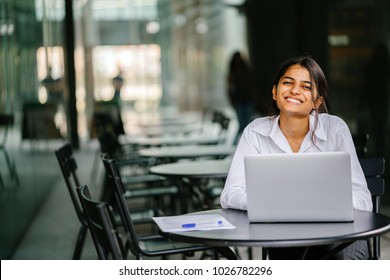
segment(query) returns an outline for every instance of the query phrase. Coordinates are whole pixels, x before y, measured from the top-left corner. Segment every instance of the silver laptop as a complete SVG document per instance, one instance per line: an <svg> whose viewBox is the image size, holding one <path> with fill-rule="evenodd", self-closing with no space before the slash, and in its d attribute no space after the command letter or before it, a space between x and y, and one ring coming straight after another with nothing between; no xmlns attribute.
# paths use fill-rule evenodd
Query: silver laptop
<svg viewBox="0 0 390 280"><path fill-rule="evenodd" d="M248 206L248 217L251 222L346 222L353 221L352 191L350 154L345 152L321 152L316 153L272 154L256 154L246 155L244 159Z"/></svg>

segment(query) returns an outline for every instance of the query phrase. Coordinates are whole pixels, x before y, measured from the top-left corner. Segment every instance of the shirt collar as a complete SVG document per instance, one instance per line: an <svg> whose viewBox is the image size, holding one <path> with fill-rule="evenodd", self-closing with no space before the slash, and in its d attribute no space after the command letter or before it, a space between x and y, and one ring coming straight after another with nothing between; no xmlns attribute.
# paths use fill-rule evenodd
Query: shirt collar
<svg viewBox="0 0 390 280"><path fill-rule="evenodd" d="M278 124L279 122L280 117L279 115L277 116L273 116L267 117L269 122L269 125L263 125L254 127L253 130L255 132L266 137L270 137L272 140L276 141L278 138L278 136L281 132ZM312 113L311 112L309 121L310 123L310 134L314 129L314 134L317 138L322 140L327 141L327 137L320 115L317 117L318 123L315 122L317 122L314 113ZM316 124L317 128L315 129Z"/></svg>
<svg viewBox="0 0 390 280"><path fill-rule="evenodd" d="M314 134L318 139L326 141L328 140L326 132L324 126L323 122L321 121L321 117L320 113L316 119L316 117L314 113L311 113L310 116L310 131L311 133L314 129ZM315 127L316 126L318 127Z"/></svg>

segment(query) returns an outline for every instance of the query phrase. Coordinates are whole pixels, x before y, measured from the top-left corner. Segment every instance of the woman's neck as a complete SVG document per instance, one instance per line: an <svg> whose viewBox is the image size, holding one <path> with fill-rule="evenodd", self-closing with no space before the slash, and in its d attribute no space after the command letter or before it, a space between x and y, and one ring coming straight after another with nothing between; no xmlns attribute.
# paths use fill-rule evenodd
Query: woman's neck
<svg viewBox="0 0 390 280"><path fill-rule="evenodd" d="M303 141L309 130L310 130L309 125L309 116L306 117L286 115L280 114L279 126L283 134L286 138L293 152L298 152Z"/></svg>

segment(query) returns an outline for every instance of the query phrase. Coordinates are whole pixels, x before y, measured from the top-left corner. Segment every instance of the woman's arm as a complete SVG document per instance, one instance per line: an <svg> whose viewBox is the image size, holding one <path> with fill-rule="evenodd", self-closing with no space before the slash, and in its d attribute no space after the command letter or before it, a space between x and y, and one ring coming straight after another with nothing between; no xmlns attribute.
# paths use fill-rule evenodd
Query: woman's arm
<svg viewBox="0 0 390 280"><path fill-rule="evenodd" d="M364 173L361 167L357 156L356 151L350 131L346 123L344 121L339 124L337 131L338 131L337 136L338 135L336 143L337 147L337 150L349 152L351 157L351 169L352 181L353 201L353 205L354 209L372 211L372 201L371 194L368 188Z"/></svg>
<svg viewBox="0 0 390 280"><path fill-rule="evenodd" d="M220 201L222 208L230 208L242 210L247 210L247 199L245 178L244 159L244 155L248 154L259 153L259 152L253 144L257 142L256 137L252 131L251 127L253 123L245 128L242 135L232 160L230 168L225 184L223 191L220 197Z"/></svg>

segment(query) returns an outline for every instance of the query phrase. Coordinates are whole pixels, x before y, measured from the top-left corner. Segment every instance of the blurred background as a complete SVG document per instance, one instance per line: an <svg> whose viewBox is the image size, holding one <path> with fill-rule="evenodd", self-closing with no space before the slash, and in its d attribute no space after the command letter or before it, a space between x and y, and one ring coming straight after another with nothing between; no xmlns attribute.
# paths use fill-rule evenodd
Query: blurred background
<svg viewBox="0 0 390 280"><path fill-rule="evenodd" d="M331 113L338 115L346 121L353 135L369 135L366 156L389 156L389 86L390 2L385 0L261 0L14 0L0 0L0 225L0 259L9 258L53 185L61 176L53 151L68 140L75 149L93 149L92 115L100 102L119 101L127 135L137 134L136 122L147 116L153 116L163 112L201 112L207 108L233 111L227 95L227 77L230 58L235 51L239 51L248 61L252 72L254 116L266 115L271 92L273 76L278 65L292 55L310 53L323 68L330 84L332 101ZM382 200L384 204L390 205L389 191Z"/></svg>

